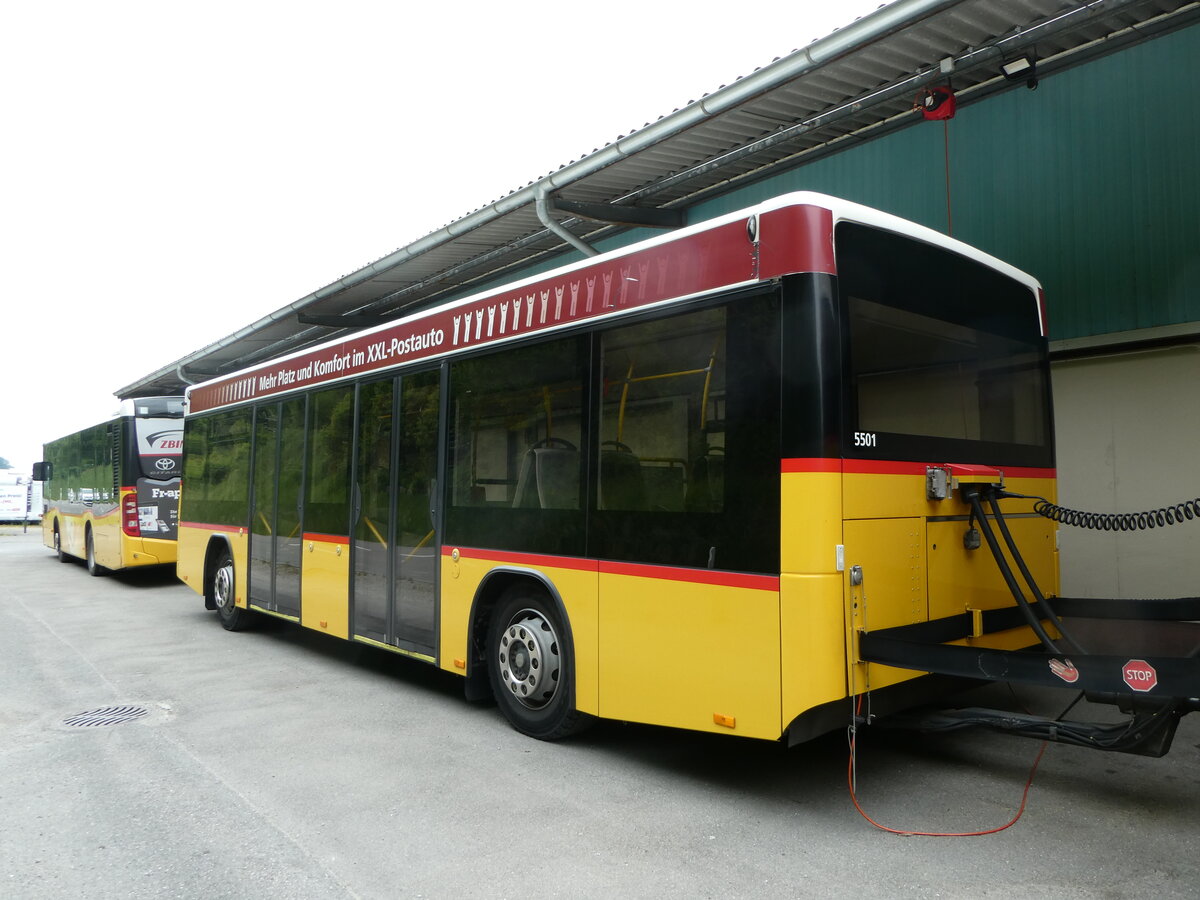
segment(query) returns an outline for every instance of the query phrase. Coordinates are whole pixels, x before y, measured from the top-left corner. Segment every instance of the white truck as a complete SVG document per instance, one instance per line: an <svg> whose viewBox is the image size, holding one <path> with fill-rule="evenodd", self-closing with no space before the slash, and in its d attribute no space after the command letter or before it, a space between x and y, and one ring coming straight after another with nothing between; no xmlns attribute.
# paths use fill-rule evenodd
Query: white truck
<svg viewBox="0 0 1200 900"><path fill-rule="evenodd" d="M41 520L43 509L42 486L41 482L34 482L29 475L16 474L14 470L0 470L0 522L37 522Z"/></svg>

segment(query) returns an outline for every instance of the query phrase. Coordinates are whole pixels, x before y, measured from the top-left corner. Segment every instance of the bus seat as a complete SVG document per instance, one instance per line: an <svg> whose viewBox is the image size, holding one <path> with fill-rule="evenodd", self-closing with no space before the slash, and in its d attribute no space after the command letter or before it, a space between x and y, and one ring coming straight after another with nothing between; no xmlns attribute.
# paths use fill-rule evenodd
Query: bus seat
<svg viewBox="0 0 1200 900"><path fill-rule="evenodd" d="M580 462L578 450L561 447L537 447L528 449L523 458L512 505L518 508L579 509L579 476Z"/></svg>
<svg viewBox="0 0 1200 900"><path fill-rule="evenodd" d="M683 511L685 507L687 463L682 459L670 458L642 459L642 475L645 485L649 508L662 511Z"/></svg>
<svg viewBox="0 0 1200 900"><path fill-rule="evenodd" d="M600 491L602 508L613 510L643 510L647 508L646 492L640 459L627 449L602 449L600 461Z"/></svg>
<svg viewBox="0 0 1200 900"><path fill-rule="evenodd" d="M686 507L688 511L717 512L722 511L724 500L724 452L722 447L711 447L706 453L693 462L686 497Z"/></svg>

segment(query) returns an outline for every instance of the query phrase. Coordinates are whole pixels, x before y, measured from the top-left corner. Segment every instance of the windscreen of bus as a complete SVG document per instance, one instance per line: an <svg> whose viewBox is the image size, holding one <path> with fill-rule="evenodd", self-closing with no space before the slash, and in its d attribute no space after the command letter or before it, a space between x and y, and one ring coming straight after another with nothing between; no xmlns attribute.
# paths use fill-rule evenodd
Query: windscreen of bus
<svg viewBox="0 0 1200 900"><path fill-rule="evenodd" d="M892 459L954 461L995 465L1052 466L1048 365L1036 294L1031 288L978 261L926 243L865 226L843 223L836 230L839 290L848 340L846 456Z"/></svg>

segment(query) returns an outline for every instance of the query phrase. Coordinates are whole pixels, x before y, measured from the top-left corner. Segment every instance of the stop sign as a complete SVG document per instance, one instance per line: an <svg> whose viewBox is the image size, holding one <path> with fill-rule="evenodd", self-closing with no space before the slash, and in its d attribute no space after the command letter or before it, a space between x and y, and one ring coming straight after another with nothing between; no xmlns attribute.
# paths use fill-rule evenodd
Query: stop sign
<svg viewBox="0 0 1200 900"><path fill-rule="evenodd" d="M1139 692L1150 692L1157 684L1157 673L1153 666L1141 659L1132 659L1124 665L1122 672L1123 680L1133 690Z"/></svg>

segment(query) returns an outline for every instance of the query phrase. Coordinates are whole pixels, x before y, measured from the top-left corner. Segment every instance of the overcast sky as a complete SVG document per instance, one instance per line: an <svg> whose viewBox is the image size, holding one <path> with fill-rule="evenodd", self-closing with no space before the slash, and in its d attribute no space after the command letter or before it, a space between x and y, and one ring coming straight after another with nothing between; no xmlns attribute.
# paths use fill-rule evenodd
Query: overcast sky
<svg viewBox="0 0 1200 900"><path fill-rule="evenodd" d="M0 73L4 87L0 174L0 331L5 375L0 385L0 455L26 473L44 442L107 418L117 409L112 392L562 166L878 8L882 0L763 0L753 3L634 0L413 4L375 0L173 3L152 0L6 2L0 15Z"/></svg>

